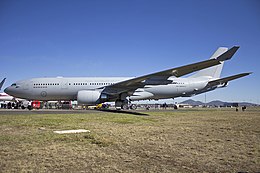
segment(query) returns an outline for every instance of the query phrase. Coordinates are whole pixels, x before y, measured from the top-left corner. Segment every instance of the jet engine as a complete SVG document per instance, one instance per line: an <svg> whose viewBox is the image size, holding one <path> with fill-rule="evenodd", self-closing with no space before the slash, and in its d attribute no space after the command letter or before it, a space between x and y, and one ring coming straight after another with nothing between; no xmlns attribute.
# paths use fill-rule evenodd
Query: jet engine
<svg viewBox="0 0 260 173"><path fill-rule="evenodd" d="M101 93L99 91L87 90L81 90L83 91L78 91L77 96L77 98L78 104L82 104L91 105L100 103L100 99Z"/></svg>

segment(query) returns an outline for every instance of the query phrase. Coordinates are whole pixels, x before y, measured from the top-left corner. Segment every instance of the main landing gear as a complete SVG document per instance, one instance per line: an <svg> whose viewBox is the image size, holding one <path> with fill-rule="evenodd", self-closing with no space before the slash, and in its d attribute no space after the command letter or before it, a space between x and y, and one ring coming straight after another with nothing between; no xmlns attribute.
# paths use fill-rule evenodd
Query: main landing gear
<svg viewBox="0 0 260 173"><path fill-rule="evenodd" d="M137 109L137 105L133 104L132 105L130 101L126 99L127 100L116 100L115 103L115 108L118 110L122 110L120 109L126 110L130 109L134 110Z"/></svg>

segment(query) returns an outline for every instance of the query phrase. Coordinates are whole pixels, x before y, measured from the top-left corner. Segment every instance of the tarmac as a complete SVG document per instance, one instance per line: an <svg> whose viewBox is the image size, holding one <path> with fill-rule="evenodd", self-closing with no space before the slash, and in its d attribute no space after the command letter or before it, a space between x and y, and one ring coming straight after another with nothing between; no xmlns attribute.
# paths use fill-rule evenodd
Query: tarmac
<svg viewBox="0 0 260 173"><path fill-rule="evenodd" d="M121 110L115 110L111 109L97 110L90 109L86 110L76 110L70 109L72 110L58 109L40 109L36 110L18 109L0 109L0 116L3 115L23 115L42 114L81 114L100 113L105 113L109 112L114 113L121 113L137 115L147 116L149 115L145 113L147 113L150 111L142 110L134 110L136 111L128 110L127 111Z"/></svg>
<svg viewBox="0 0 260 173"><path fill-rule="evenodd" d="M96 110L69 110L53 109L45 109L31 110L23 109L25 110L19 109L0 109L0 115L24 115L29 114L27 115L36 114L74 114L85 113L83 114L90 113L95 113L98 111Z"/></svg>

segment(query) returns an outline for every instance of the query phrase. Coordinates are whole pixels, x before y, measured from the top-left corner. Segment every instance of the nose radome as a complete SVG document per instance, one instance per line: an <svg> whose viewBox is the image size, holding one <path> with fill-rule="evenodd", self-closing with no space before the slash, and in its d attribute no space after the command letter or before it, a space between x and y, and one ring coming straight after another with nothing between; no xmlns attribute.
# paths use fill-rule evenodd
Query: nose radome
<svg viewBox="0 0 260 173"><path fill-rule="evenodd" d="M10 95L11 93L10 92L10 88L8 87L4 89L4 92Z"/></svg>

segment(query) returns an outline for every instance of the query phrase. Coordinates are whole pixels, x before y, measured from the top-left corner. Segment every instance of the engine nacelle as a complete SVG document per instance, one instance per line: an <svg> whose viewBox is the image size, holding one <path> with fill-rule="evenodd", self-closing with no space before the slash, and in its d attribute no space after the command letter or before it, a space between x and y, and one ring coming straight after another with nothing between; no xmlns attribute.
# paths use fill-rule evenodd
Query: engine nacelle
<svg viewBox="0 0 260 173"><path fill-rule="evenodd" d="M101 93L99 91L85 90L81 90L83 91L78 91L77 96L77 98L78 104L82 104L91 105L100 103L100 97Z"/></svg>

